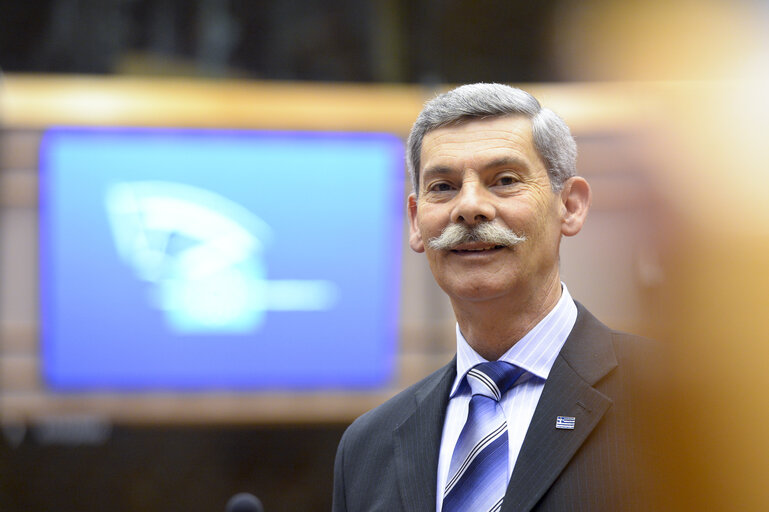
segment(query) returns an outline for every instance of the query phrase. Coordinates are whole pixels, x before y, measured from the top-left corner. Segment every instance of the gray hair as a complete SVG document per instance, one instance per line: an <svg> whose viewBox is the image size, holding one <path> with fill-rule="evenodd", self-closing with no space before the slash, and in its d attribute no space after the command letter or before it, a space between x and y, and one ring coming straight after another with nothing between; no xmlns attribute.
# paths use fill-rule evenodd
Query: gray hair
<svg viewBox="0 0 769 512"><path fill-rule="evenodd" d="M569 177L576 175L576 164L577 150L576 143L564 121L552 111L543 107L532 95L520 89L500 84L477 83L462 86L440 95L427 102L414 124L408 137L407 148L408 153L407 164L414 192L418 194L419 186L420 161L423 139L428 132L444 126L461 123L468 120L513 115L522 115L531 120L533 145L544 161L553 190L558 192Z"/></svg>

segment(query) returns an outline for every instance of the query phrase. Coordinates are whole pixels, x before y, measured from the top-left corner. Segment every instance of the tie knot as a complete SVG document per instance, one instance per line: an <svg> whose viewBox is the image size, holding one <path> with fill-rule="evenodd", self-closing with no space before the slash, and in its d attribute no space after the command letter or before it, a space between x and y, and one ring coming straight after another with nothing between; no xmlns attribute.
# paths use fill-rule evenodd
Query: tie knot
<svg viewBox="0 0 769 512"><path fill-rule="evenodd" d="M470 369L467 374L467 381L471 388L473 395L482 395L491 398L496 401L499 401L504 393L511 388L520 375L523 373L523 370L509 363L502 361L493 361L479 364Z"/></svg>

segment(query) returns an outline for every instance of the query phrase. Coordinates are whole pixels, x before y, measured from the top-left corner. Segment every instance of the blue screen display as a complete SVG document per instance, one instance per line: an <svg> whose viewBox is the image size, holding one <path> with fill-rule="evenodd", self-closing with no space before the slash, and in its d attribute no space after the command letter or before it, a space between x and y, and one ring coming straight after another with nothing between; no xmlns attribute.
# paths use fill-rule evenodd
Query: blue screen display
<svg viewBox="0 0 769 512"><path fill-rule="evenodd" d="M393 375L396 345L402 237L403 149L401 139L389 134L99 128L54 128L46 132L41 145L40 228L42 367L49 388L62 391L229 390L368 388L385 385Z"/></svg>

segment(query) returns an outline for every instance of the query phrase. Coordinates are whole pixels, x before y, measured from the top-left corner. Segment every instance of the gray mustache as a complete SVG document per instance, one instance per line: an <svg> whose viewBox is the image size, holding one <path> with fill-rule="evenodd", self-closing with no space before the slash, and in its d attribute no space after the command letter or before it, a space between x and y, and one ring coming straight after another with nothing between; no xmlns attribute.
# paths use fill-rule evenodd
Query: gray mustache
<svg viewBox="0 0 769 512"><path fill-rule="evenodd" d="M445 227L439 236L429 239L427 244L430 249L437 250L449 250L459 245L467 243L478 242L511 247L520 243L526 240L526 236L517 234L509 228L490 222L484 222L469 228L466 224L452 223Z"/></svg>

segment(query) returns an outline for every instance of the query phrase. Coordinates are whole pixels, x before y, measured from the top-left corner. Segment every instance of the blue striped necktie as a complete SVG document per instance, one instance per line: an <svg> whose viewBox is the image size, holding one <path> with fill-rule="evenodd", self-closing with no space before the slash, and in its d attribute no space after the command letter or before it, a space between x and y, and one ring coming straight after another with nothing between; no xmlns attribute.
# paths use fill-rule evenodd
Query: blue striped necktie
<svg viewBox="0 0 769 512"><path fill-rule="evenodd" d="M502 360L478 364L465 375L472 392L467 420L460 434L452 456L442 506L443 512L483 512L500 510L508 482L508 458L509 454L507 424L499 400L524 371Z"/></svg>

